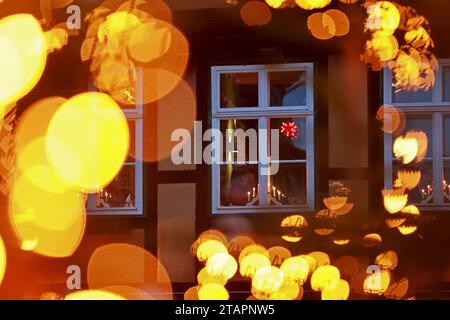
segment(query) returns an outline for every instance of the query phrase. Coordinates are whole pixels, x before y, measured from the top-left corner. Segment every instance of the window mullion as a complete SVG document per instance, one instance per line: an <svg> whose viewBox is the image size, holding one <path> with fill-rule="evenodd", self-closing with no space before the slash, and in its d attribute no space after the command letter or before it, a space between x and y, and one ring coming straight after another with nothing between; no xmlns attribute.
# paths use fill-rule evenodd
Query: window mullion
<svg viewBox="0 0 450 320"><path fill-rule="evenodd" d="M434 195L434 203L439 205L443 203L442 191L443 171L442 151L443 143L442 139L443 137L443 130L442 113L434 113L433 120L433 153L434 157L433 166L433 173L434 179L433 183Z"/></svg>
<svg viewBox="0 0 450 320"><path fill-rule="evenodd" d="M268 135L269 119L264 117L260 117L258 121L259 126L258 135L258 164L259 186L259 206L268 206L267 194L269 179L268 172L270 165L268 160L269 142Z"/></svg>

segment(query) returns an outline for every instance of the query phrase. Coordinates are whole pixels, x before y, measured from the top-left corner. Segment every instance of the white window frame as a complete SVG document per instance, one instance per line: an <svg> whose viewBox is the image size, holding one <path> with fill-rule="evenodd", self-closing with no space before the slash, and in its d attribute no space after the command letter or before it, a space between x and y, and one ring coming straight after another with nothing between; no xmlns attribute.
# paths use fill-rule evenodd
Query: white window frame
<svg viewBox="0 0 450 320"><path fill-rule="evenodd" d="M135 122L135 132L130 132L130 135L135 135L135 148L136 156L134 164L135 170L135 206L131 208L96 208L96 194L88 194L86 213L89 215L97 216L116 215L143 215L143 164L141 160L143 156L143 85L142 87L143 77L142 68L136 68L136 101L135 108L126 108L122 109L127 120ZM90 82L89 86L91 91L95 91L97 90ZM123 166L133 164L125 162Z"/></svg>
<svg viewBox="0 0 450 320"><path fill-rule="evenodd" d="M306 163L306 204L301 206L286 205L282 206L269 205L249 206L236 206L230 207L220 206L220 163L212 163L212 214L239 214L287 212L314 211L314 178L314 98L313 63L292 63L290 64L250 65L216 66L211 67L211 84L212 128L220 129L220 120L233 119L258 119L258 128L268 130L269 118L292 117L304 117L306 121L306 134L308 140L306 144L306 160L280 160L279 163ZM251 72L258 72L258 100L259 106L254 107L220 108L220 74L225 73L248 73ZM270 107L270 99L268 87L268 72L306 71L306 106L298 106ZM267 166L269 144L266 137L262 136L258 129L258 142L259 146L258 162L246 162L250 164L258 164L260 190L268 184L268 176L260 175L261 167ZM267 203L267 196L265 192L260 192L259 203ZM260 159L266 159L265 163Z"/></svg>
<svg viewBox="0 0 450 320"><path fill-rule="evenodd" d="M417 205L421 210L428 211L448 211L450 208L450 203L443 203L442 181L444 180L443 163L444 165L443 148L444 128L443 119L444 115L450 115L450 101L444 101L443 88L443 69L450 66L450 59L439 59L439 67L436 73L436 78L435 87L428 89L432 91L432 102L402 103L394 103L392 95L392 71L388 68L384 68L383 79L383 88L384 104L388 105L392 105L400 110L406 115L427 115L431 116L433 128L433 145L427 148L433 148L433 158L424 158L433 161L433 190L436 190L433 194L433 203ZM384 166L385 170L384 177L384 184L386 188L392 188L394 179L393 174L393 138L391 134L385 132L384 137Z"/></svg>

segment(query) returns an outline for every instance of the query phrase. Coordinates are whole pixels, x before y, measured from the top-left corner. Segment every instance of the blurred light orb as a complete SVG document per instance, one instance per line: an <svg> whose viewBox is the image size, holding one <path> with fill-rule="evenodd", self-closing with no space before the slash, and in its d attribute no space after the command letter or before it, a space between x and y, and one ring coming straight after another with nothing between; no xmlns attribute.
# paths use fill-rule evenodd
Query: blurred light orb
<svg viewBox="0 0 450 320"><path fill-rule="evenodd" d="M2 238L0 235L0 286L1 284L6 270L7 260L6 249Z"/></svg>
<svg viewBox="0 0 450 320"><path fill-rule="evenodd" d="M248 255L246 255L242 260L241 259L239 273L244 277L249 277L249 278L253 277L258 270L271 265L269 258L265 255L261 253L252 253Z"/></svg>
<svg viewBox="0 0 450 320"><path fill-rule="evenodd" d="M421 131L411 130L406 133L405 138L410 139L415 139L418 145L418 149L417 154L415 160L415 162L421 162L426 156L428 148L428 138L425 132Z"/></svg>
<svg viewBox="0 0 450 320"><path fill-rule="evenodd" d="M380 235L377 233L370 233L372 234L368 234L363 237L363 243L364 247L374 247L379 245L382 243L382 239Z"/></svg>
<svg viewBox="0 0 450 320"><path fill-rule="evenodd" d="M386 251L378 255L375 259L375 264L379 266L380 268L393 270L397 267L398 263L398 256L396 252L391 250L390 251Z"/></svg>
<svg viewBox="0 0 450 320"><path fill-rule="evenodd" d="M239 262L241 263L244 258L248 255L255 253L259 253L264 255L268 258L269 258L269 254L267 250L264 246L256 244L252 244L250 245L245 247L241 252L239 256Z"/></svg>
<svg viewBox="0 0 450 320"><path fill-rule="evenodd" d="M337 9L330 9L325 12L324 15L326 15L331 18L334 22L335 26L335 36L344 36L348 34L350 30L350 23L349 19L346 14L342 11Z"/></svg>
<svg viewBox="0 0 450 320"><path fill-rule="evenodd" d="M106 20L99 27L97 36L100 42L104 42L107 40L111 40L126 32L128 33L135 27L139 26L140 22L138 17L125 11L117 11L107 16Z"/></svg>
<svg viewBox="0 0 450 320"><path fill-rule="evenodd" d="M194 287L190 287L184 294L184 300L190 300L192 301L199 300L198 294L199 286L192 286Z"/></svg>
<svg viewBox="0 0 450 320"><path fill-rule="evenodd" d="M389 35L393 34L398 27L400 23L400 13L396 5L389 1L378 1L373 4L367 7L368 19L367 17L366 27L368 30L375 31L379 31L384 34Z"/></svg>
<svg viewBox="0 0 450 320"><path fill-rule="evenodd" d="M285 0L265 0L266 4L271 7L275 9L281 8L284 4L287 1Z"/></svg>
<svg viewBox="0 0 450 320"><path fill-rule="evenodd" d="M291 253L290 252L287 248L280 246L275 246L273 247L272 247L267 250L271 264L278 267L289 258L291 257Z"/></svg>
<svg viewBox="0 0 450 320"><path fill-rule="evenodd" d="M319 9L323 8L329 5L332 1L333 0L295 0L296 4L301 8L306 10L310 10Z"/></svg>
<svg viewBox="0 0 450 320"><path fill-rule="evenodd" d="M347 300L349 296L350 292L350 288L349 284L346 280L340 279L337 285L334 289L326 289L322 290L321 295L321 299L324 300Z"/></svg>
<svg viewBox="0 0 450 320"><path fill-rule="evenodd" d="M309 273L309 265L307 261L301 257L298 256L289 258L281 264L280 270L284 272L285 282L291 282L295 283L299 285L303 285L307 278Z"/></svg>
<svg viewBox="0 0 450 320"><path fill-rule="evenodd" d="M314 291L331 290L335 289L339 283L340 277L340 273L339 269L334 266L330 265L324 265L326 266L321 266L314 271L311 278L311 287Z"/></svg>
<svg viewBox="0 0 450 320"><path fill-rule="evenodd" d="M128 153L129 143L129 129L127 121L121 109L113 99L105 94L96 92L89 92L77 95L66 101L56 113L50 123L47 134L47 152L51 163L59 175L67 184L85 192L95 193L111 182L121 169Z"/></svg>
<svg viewBox="0 0 450 320"><path fill-rule="evenodd" d="M398 231L403 235L410 235L417 231L417 226L402 225L398 227L397 226Z"/></svg>
<svg viewBox="0 0 450 320"><path fill-rule="evenodd" d="M408 194L397 194L396 195L395 190L383 190L382 195L383 193L383 203L386 210L387 211L391 214L395 214L401 211L406 205L408 201Z"/></svg>
<svg viewBox="0 0 450 320"><path fill-rule="evenodd" d="M336 26L334 21L331 16L324 14L320 12L317 12L312 14L308 17L307 26L311 33L314 37L320 40L328 40L332 38L336 35Z"/></svg>
<svg viewBox="0 0 450 320"><path fill-rule="evenodd" d="M1 72L0 81L0 106L7 105L16 101L23 97L33 89L41 77L45 68L47 56L47 46L45 36L38 20L29 14L17 14L6 17L0 20L0 68Z"/></svg>
<svg viewBox="0 0 450 320"><path fill-rule="evenodd" d="M319 267L327 265L331 264L330 263L330 257L324 252L319 251L315 251L310 253L309 252L308 256L312 257L316 263L316 266ZM302 257L303 259L303 256L299 256Z"/></svg>
<svg viewBox="0 0 450 320"><path fill-rule="evenodd" d="M227 249L223 243L219 241L215 240L209 240L202 242L198 247L196 253L196 255L199 261L206 261L208 260L215 255L221 253L228 253Z"/></svg>
<svg viewBox="0 0 450 320"><path fill-rule="evenodd" d="M252 291L253 295L259 299L269 298L271 294L275 293L279 290L282 285L284 281L284 274L280 269L273 266L268 266L258 270L255 274L252 279Z"/></svg>
<svg viewBox="0 0 450 320"><path fill-rule="evenodd" d="M214 276L217 275L221 276L227 279L231 279L236 273L238 268L238 265L236 261L232 256L227 253L219 253L209 258L206 264L206 269L208 273Z"/></svg>
<svg viewBox="0 0 450 320"><path fill-rule="evenodd" d="M389 271L389 270L384 269L386 270L381 270L368 275L366 277L363 284L364 292L370 294L381 295L386 291L389 286L391 279L391 275Z"/></svg>
<svg viewBox="0 0 450 320"><path fill-rule="evenodd" d="M301 241L303 238L303 232L308 226L306 219L300 215L292 215L283 219L281 223L281 227L282 239L288 242L295 243Z"/></svg>
<svg viewBox="0 0 450 320"><path fill-rule="evenodd" d="M245 24L251 27L262 26L269 24L272 18L272 14L268 6L264 2L256 1L249 1L242 6L240 13L241 18Z"/></svg>
<svg viewBox="0 0 450 320"><path fill-rule="evenodd" d="M126 300L125 298L116 294L110 292L99 290L80 290L82 291L77 291L73 293L69 294L65 297L65 300Z"/></svg>
<svg viewBox="0 0 450 320"><path fill-rule="evenodd" d="M397 172L398 178L405 187L410 190L414 189L419 183L421 179L421 171L419 170L415 170L411 171L407 170L401 170Z"/></svg>
<svg viewBox="0 0 450 320"><path fill-rule="evenodd" d="M247 236L237 236L230 241L228 245L228 249L230 254L236 257L238 257L244 248L251 245L255 243L253 239Z"/></svg>
<svg viewBox="0 0 450 320"><path fill-rule="evenodd" d="M214 283L219 284L224 286L227 283L228 279L220 273L216 273L215 275L210 274L207 269L208 268L204 267L200 271L197 276L197 281L200 286L210 283Z"/></svg>
<svg viewBox="0 0 450 320"><path fill-rule="evenodd" d="M219 284L213 283L207 283L209 284L202 285L198 291L198 296L199 300L229 300L229 294L225 287Z"/></svg>
<svg viewBox="0 0 450 320"><path fill-rule="evenodd" d="M334 211L339 209L343 207L347 202L348 198L346 197L338 196L334 196L332 197L324 198L323 201L324 205L330 210Z"/></svg>

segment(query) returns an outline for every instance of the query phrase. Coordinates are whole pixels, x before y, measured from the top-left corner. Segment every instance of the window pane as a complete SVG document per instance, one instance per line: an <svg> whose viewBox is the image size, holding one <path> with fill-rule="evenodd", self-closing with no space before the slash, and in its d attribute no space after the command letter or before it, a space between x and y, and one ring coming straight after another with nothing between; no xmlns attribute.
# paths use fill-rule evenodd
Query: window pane
<svg viewBox="0 0 450 320"><path fill-rule="evenodd" d="M450 67L448 67L443 69L443 91L444 101L450 101Z"/></svg>
<svg viewBox="0 0 450 320"><path fill-rule="evenodd" d="M444 163L444 172L443 191L443 198L445 203L450 203L450 160L445 160Z"/></svg>
<svg viewBox="0 0 450 320"><path fill-rule="evenodd" d="M258 181L258 169L257 165L239 165L228 164L220 166L220 205L228 207L231 206L255 206L259 204L258 188L259 190Z"/></svg>
<svg viewBox="0 0 450 320"><path fill-rule="evenodd" d="M432 115L406 115L406 122L405 127L401 135L405 135L408 131L412 130L419 131L423 131L427 135L428 141L428 145L426 157L428 158L433 157L433 132Z"/></svg>
<svg viewBox="0 0 450 320"><path fill-rule="evenodd" d="M277 173L269 177L270 181L268 199L269 197L269 204L278 206L283 205L305 205L307 201L306 164L302 163L280 163ZM271 168L273 169L276 163L272 163Z"/></svg>
<svg viewBox="0 0 450 320"><path fill-rule="evenodd" d="M120 172L109 185L100 191L96 196L96 208L131 208L135 207L135 165L125 165Z"/></svg>
<svg viewBox="0 0 450 320"><path fill-rule="evenodd" d="M433 204L433 161L424 161L419 164L412 164L404 165L400 162L394 160L393 167L394 181L396 180L398 175L398 171L403 170L411 171L412 170L421 170L421 178L419 183L416 188L408 192L408 203L417 204Z"/></svg>
<svg viewBox="0 0 450 320"><path fill-rule="evenodd" d="M222 133L223 141L223 154L226 158L222 159L226 162L241 161L258 161L258 119L228 119L220 121L220 129ZM228 152L226 151L228 146Z"/></svg>
<svg viewBox="0 0 450 320"><path fill-rule="evenodd" d="M296 117L298 118L270 118L270 130L279 130L279 141L271 141L270 154L272 160L306 160L307 141L306 118Z"/></svg>
<svg viewBox="0 0 450 320"><path fill-rule="evenodd" d="M269 75L270 97L270 106L306 106L306 71L285 71L283 72L270 72Z"/></svg>
<svg viewBox="0 0 450 320"><path fill-rule="evenodd" d="M450 157L450 115L446 115L445 117L444 115L444 156L446 157Z"/></svg>
<svg viewBox="0 0 450 320"><path fill-rule="evenodd" d="M415 103L432 102L433 93L433 89L430 89L426 91L422 90L414 91L407 91L405 90L397 91L397 89L393 88L392 93L392 99L394 103Z"/></svg>
<svg viewBox="0 0 450 320"><path fill-rule="evenodd" d="M128 121L130 136L129 154L127 158L126 162L129 163L135 162L136 152L136 125L135 121L131 120L128 120Z"/></svg>
<svg viewBox="0 0 450 320"><path fill-rule="evenodd" d="M258 107L259 103L258 96L258 73L222 73L220 76L220 107L223 108L250 107Z"/></svg>

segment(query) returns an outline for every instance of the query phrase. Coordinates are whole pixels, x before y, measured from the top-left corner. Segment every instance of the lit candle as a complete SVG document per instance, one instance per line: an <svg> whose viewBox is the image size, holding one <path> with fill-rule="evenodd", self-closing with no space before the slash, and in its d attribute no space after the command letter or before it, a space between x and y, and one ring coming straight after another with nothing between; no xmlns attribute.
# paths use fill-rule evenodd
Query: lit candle
<svg viewBox="0 0 450 320"><path fill-rule="evenodd" d="M253 187L253 196L252 194L253 198L256 197L256 189L257 188Z"/></svg>
<svg viewBox="0 0 450 320"><path fill-rule="evenodd" d="M272 188L273 196L276 197L276 187L272 186Z"/></svg>
<svg viewBox="0 0 450 320"><path fill-rule="evenodd" d="M281 201L281 191L279 190L277 191L278 201Z"/></svg>
<svg viewBox="0 0 450 320"><path fill-rule="evenodd" d="M248 198L248 202L252 201L251 200L251 195L250 190L248 193L247 191Z"/></svg>

